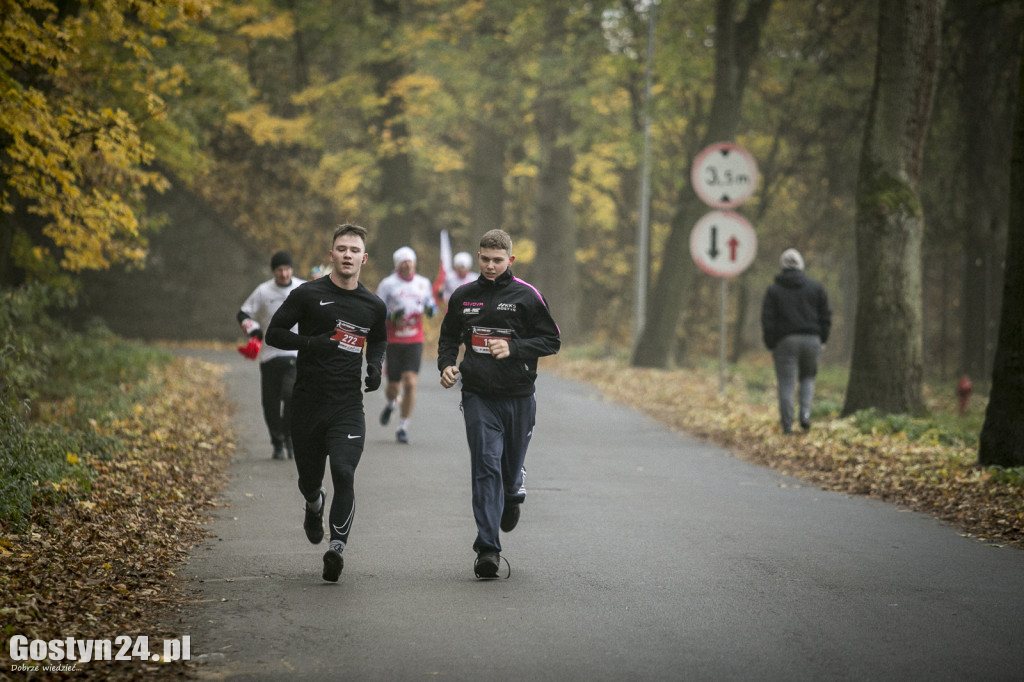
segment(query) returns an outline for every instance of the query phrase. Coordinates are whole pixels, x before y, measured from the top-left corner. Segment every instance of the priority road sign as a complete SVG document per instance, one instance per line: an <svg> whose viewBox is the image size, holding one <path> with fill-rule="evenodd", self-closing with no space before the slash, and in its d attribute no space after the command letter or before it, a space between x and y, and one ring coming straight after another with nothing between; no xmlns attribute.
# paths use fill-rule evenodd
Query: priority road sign
<svg viewBox="0 0 1024 682"><path fill-rule="evenodd" d="M691 183L698 197L706 204L714 208L733 208L747 201L756 190L759 177L756 161L748 151L738 145L727 142L720 142L708 146L698 154L691 169Z"/></svg>
<svg viewBox="0 0 1024 682"><path fill-rule="evenodd" d="M723 278L732 277L740 274L751 264L756 254L757 246L757 239L753 228L745 218L737 213L724 211L711 211L701 218L694 227L690 236L690 250L692 258L701 269L713 276Z"/></svg>

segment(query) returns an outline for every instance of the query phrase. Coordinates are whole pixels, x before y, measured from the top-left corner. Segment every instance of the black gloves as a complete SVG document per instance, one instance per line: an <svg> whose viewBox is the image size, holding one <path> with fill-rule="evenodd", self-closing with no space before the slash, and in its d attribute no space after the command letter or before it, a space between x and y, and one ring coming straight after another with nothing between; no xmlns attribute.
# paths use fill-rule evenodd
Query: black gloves
<svg viewBox="0 0 1024 682"><path fill-rule="evenodd" d="M365 392L371 392L376 390L380 387L382 379L381 373L381 369L373 365L367 364L367 374L365 380Z"/></svg>
<svg viewBox="0 0 1024 682"><path fill-rule="evenodd" d="M308 337L308 343L307 348L314 353L321 354L337 350L339 346L339 342L331 337L336 334L335 330L327 333L316 336Z"/></svg>

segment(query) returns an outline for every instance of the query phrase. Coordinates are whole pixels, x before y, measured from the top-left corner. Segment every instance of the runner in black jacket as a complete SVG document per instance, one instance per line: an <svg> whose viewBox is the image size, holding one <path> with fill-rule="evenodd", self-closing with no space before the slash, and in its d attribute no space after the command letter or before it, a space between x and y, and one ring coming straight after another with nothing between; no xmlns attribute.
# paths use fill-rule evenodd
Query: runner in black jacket
<svg viewBox="0 0 1024 682"><path fill-rule="evenodd" d="M482 237L478 257L482 275L476 281L459 287L452 295L439 333L438 360L442 387L454 386L461 375L463 411L471 456L473 509L478 531L474 545L477 555L473 570L479 578L497 577L501 548L498 528L508 533L516 526L526 494L524 460L533 431L536 411L535 383L538 358L559 352L561 335L542 295L533 286L513 276L509 267L514 260L510 235L500 230L492 230ZM462 364L455 367L461 345L466 349Z"/></svg>
<svg viewBox="0 0 1024 682"><path fill-rule="evenodd" d="M273 316L266 335L267 343L282 349L297 350L297 376L293 397L291 430L300 491L306 500L304 526L307 537L314 545L322 542L325 495L322 485L326 459L330 460L331 474L335 492L330 511L330 547L324 556L323 579L337 582L343 566L342 553L347 543L354 514L354 473L365 444L365 422L362 399L362 373L364 348L367 362L366 391L376 390L381 384L381 368L386 349L385 304L357 280L365 259L365 228L347 224L336 228L330 254L332 269L330 276L311 281L293 291ZM298 334L289 330L298 323Z"/></svg>

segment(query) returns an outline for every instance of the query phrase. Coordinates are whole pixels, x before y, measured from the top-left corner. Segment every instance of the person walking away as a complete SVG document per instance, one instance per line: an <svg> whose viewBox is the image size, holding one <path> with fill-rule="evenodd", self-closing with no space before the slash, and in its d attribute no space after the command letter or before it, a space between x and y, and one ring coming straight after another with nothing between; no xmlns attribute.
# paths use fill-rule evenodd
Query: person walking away
<svg viewBox="0 0 1024 682"><path fill-rule="evenodd" d="M430 280L416 273L416 254L412 248L404 245L393 253L395 271L378 284L377 294L385 303L388 313L388 344L386 362L387 382L385 397L387 402L380 416L380 425L388 425L392 414L397 408L400 412L400 420L396 435L396 441L407 445L409 424L415 403L417 383L423 348L423 319L432 317L436 312Z"/></svg>
<svg viewBox="0 0 1024 682"><path fill-rule="evenodd" d="M449 301L451 296L458 287L477 280L479 274L471 270L473 258L471 254L467 252L458 252L453 259L453 272L447 274L442 293L442 297L445 304Z"/></svg>
<svg viewBox="0 0 1024 682"><path fill-rule="evenodd" d="M517 526L525 496L525 456L534 431L536 412L535 384L538 358L558 353L561 334L540 291L514 276L510 267L514 259L511 236L501 230L491 230L482 236L478 256L481 276L474 282L462 286L453 293L440 330L437 364L443 388L452 388L461 378L463 414L471 459L472 505L477 531L473 547L477 554L474 564L475 576L486 580L498 576L501 547L499 531L510 532ZM461 346L465 347L463 362L455 367Z"/></svg>
<svg viewBox="0 0 1024 682"><path fill-rule="evenodd" d="M779 414L783 433L791 435L794 418L793 395L794 387L798 382L799 424L804 431L810 430L810 417L819 357L829 337L831 325L831 313L826 292L821 284L804 274L804 260L796 249L791 248L784 251L780 258L781 271L768 288L763 300L761 320L764 344L772 353L777 382Z"/></svg>
<svg viewBox="0 0 1024 682"><path fill-rule="evenodd" d="M323 517L326 498L322 483L328 461L334 489L329 515L330 543L323 557L323 580L337 582L344 566L343 553L348 543L355 510L354 475L365 445L365 419L361 388L368 392L379 389L386 344L386 310L383 302L359 282L360 269L367 260L365 227L345 223L334 230L329 257L331 266L330 274L301 286L291 293L273 316L266 335L267 344L298 352L291 425L299 490L305 500L303 525L308 541L318 545L324 538ZM364 352L367 372L362 380Z"/></svg>
<svg viewBox="0 0 1024 682"><path fill-rule="evenodd" d="M292 394L296 376L296 352L263 345L264 332L273 315L291 292L305 281L294 277L291 255L285 251L278 251L270 258L273 277L257 286L243 303L236 317L248 339L247 344L238 348L239 352L247 358L254 360L258 358L261 378L261 399L265 423L268 429L273 449L272 458L276 460L293 459L293 448L290 432L290 415Z"/></svg>

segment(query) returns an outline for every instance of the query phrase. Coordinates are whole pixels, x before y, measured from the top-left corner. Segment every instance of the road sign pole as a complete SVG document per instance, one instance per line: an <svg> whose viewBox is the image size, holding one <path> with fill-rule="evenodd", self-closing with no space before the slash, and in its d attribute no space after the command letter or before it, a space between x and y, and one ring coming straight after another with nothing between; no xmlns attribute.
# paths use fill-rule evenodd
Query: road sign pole
<svg viewBox="0 0 1024 682"><path fill-rule="evenodd" d="M720 325L719 374L719 394L723 394L725 386L726 341L727 326L726 322L727 304L727 280L721 277L720 282Z"/></svg>
<svg viewBox="0 0 1024 682"><path fill-rule="evenodd" d="M691 256L700 268L712 276L720 278L719 379L719 394L724 393L727 340L727 278L739 275L751 264L756 253L757 239L752 226L739 214L723 211L712 211L698 221L691 233L690 240ZM691 184L695 192L704 203L713 208L726 209L745 203L756 190L759 176L755 160L748 151L732 143L720 142L708 146L698 154L691 168Z"/></svg>
<svg viewBox="0 0 1024 682"><path fill-rule="evenodd" d="M636 272L636 284L634 322L634 347L638 344L646 323L646 315L650 243L650 197L651 175L650 163L651 149L651 116L652 68L654 53L655 18L656 4L652 4L648 8L649 16L645 82L643 141L639 216L635 262Z"/></svg>

